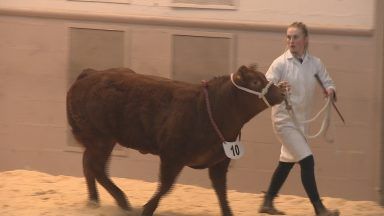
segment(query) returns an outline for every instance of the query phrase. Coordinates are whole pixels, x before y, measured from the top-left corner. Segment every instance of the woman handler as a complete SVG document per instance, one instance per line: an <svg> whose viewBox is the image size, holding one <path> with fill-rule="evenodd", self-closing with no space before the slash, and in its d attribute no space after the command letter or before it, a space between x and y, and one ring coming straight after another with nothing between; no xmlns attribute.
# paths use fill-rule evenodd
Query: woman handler
<svg viewBox="0 0 384 216"><path fill-rule="evenodd" d="M294 164L297 163L301 166L301 179L305 190L314 208L316 215L321 216L339 216L339 210L328 210L323 204L321 200L317 189L314 171L314 158L312 152L304 135L308 129L305 125L296 123L309 118L310 108L312 104L317 83L314 75L317 74L322 82L327 91L327 97L335 97L335 86L333 81L319 58L311 55L308 51L308 31L306 25L300 22L295 22L288 26L286 34L287 51L274 60L266 74L267 79L277 84L280 88L288 90L290 95L290 104L296 115L297 122L294 122L286 109L286 104L282 103L272 108L272 120L275 134L282 145L279 163L272 177L269 188L265 195L264 201L259 211L261 213L266 213L274 215L284 215L284 212L278 210L274 207L273 202Z"/></svg>

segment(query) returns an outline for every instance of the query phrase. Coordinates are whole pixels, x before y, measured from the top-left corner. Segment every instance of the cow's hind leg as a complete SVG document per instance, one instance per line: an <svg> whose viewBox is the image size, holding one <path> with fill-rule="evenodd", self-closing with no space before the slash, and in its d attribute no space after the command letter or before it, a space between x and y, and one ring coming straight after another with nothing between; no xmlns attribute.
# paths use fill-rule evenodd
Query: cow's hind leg
<svg viewBox="0 0 384 216"><path fill-rule="evenodd" d="M154 195L144 206L143 213L142 211L142 216L152 216L157 207L162 196L164 195L170 190L176 179L176 178L184 166L174 161L166 160L161 159L160 170L160 182L159 182L157 191Z"/></svg>
<svg viewBox="0 0 384 216"><path fill-rule="evenodd" d="M89 196L90 205L95 205L97 206L99 202L99 197L96 186L96 180L92 166L92 158L91 151L88 149L86 149L83 154L83 172L85 177L88 190Z"/></svg>
<svg viewBox="0 0 384 216"><path fill-rule="evenodd" d="M131 210L131 207L127 201L125 194L112 182L107 173L108 169L108 162L113 149L116 143L112 141L96 141L86 147L84 154L83 162L84 168L84 172L89 192L89 197L91 202L98 202L99 199L96 187L95 180L105 188L112 196L120 207L125 210Z"/></svg>
<svg viewBox="0 0 384 216"><path fill-rule="evenodd" d="M209 174L212 184L213 187L218 197L221 209L222 215L225 216L233 216L232 212L228 203L227 196L226 179L228 167L230 162L230 161L229 157L227 159L209 168Z"/></svg>
<svg viewBox="0 0 384 216"><path fill-rule="evenodd" d="M101 150L98 153L96 162L94 167L95 169L95 175L97 182L101 184L112 196L120 207L125 210L131 210L131 207L127 200L127 199L123 191L116 186L109 177L107 173L108 169L108 164L110 157L110 156L115 145L115 142L110 142L106 143L102 143L98 148Z"/></svg>

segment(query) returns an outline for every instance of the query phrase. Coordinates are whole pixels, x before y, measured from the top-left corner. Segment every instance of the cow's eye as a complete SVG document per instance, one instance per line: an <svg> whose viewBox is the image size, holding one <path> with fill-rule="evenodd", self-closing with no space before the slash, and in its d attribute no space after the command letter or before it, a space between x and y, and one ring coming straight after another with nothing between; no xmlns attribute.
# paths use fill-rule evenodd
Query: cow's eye
<svg viewBox="0 0 384 216"><path fill-rule="evenodd" d="M259 88L261 84L261 82L257 80L254 80L252 83L252 87L255 88Z"/></svg>

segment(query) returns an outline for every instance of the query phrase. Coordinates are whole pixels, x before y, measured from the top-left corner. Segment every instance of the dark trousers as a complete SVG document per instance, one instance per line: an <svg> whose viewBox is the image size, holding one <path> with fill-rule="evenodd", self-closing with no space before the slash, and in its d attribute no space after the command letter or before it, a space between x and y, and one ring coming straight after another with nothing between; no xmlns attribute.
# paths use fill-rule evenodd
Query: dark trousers
<svg viewBox="0 0 384 216"><path fill-rule="evenodd" d="M320 200L319 194L317 188L314 171L314 157L311 155L298 162L301 168L301 177L302 183L307 194L312 203L319 202ZM280 161L272 177L270 185L266 194L266 196L273 198L277 195L283 184L288 176L289 173L295 163L283 162Z"/></svg>

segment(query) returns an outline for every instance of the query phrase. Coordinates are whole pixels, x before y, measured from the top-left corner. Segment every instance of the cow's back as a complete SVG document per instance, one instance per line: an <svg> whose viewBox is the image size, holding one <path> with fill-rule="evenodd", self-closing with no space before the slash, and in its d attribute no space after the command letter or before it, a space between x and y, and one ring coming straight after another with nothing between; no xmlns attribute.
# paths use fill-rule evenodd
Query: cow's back
<svg viewBox="0 0 384 216"><path fill-rule="evenodd" d="M197 86L158 77L137 74L128 69L111 69L106 71L85 70L78 78L69 91L67 98L67 107L68 119L75 135L86 139L97 136L115 140L125 146L146 152L157 153L156 140L167 122L171 113L177 110L189 109L187 105L195 103L196 96L199 91Z"/></svg>

